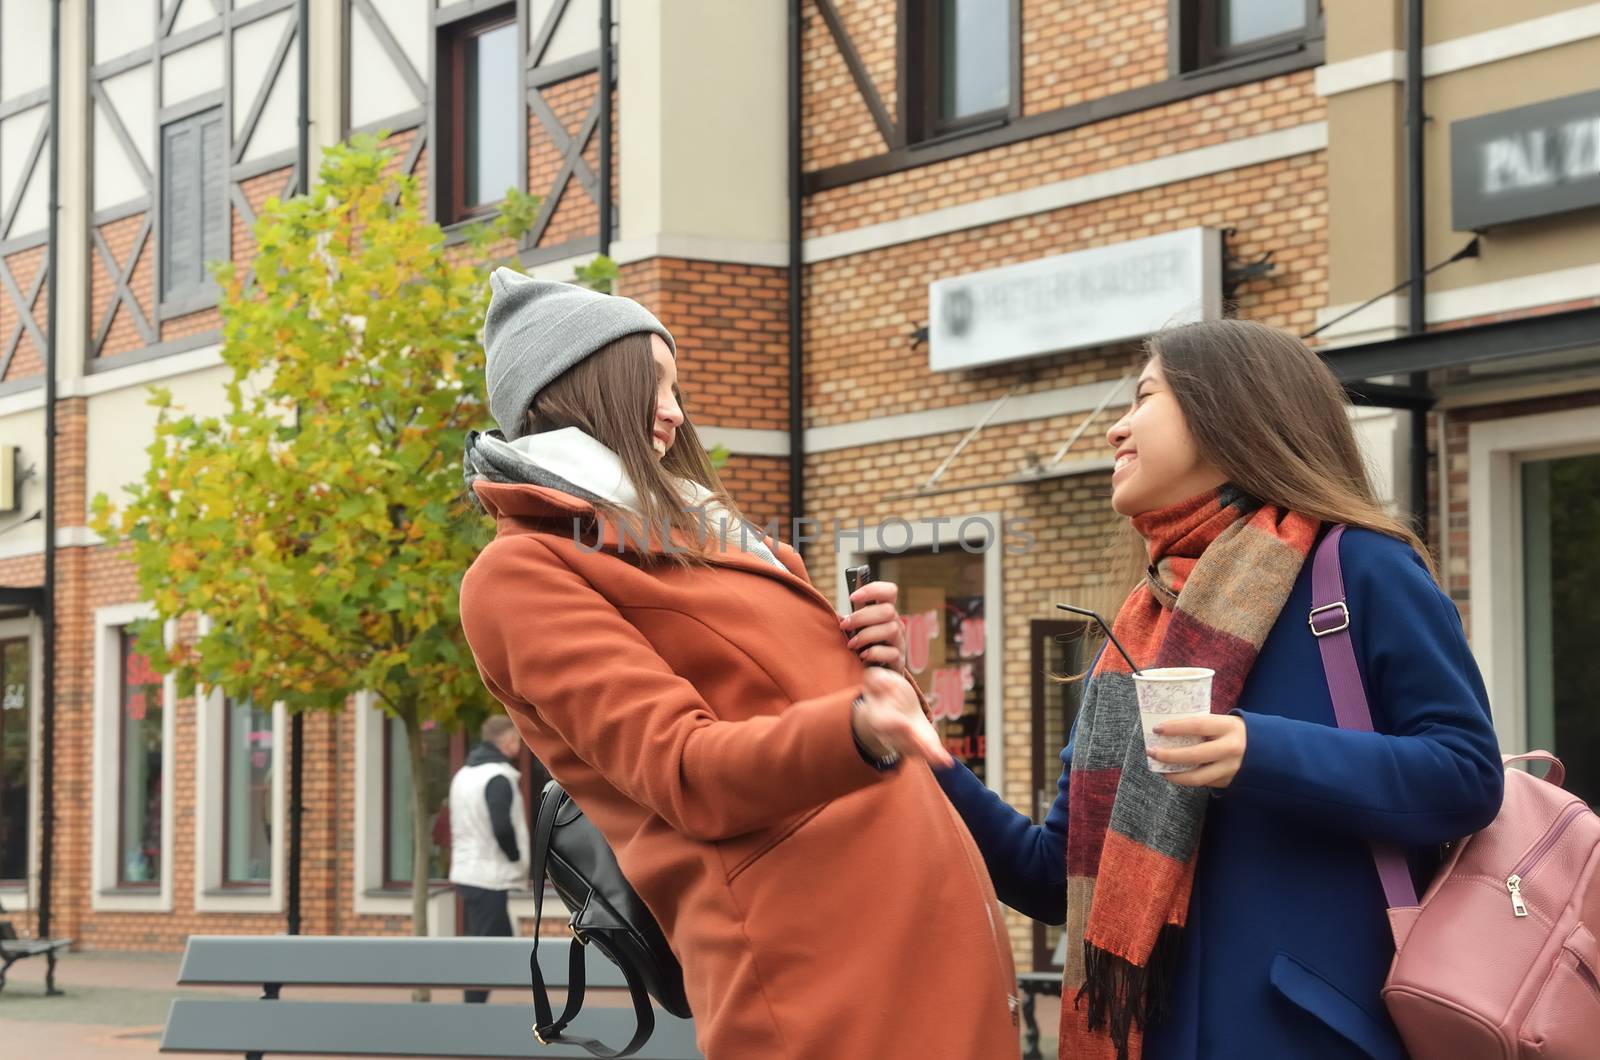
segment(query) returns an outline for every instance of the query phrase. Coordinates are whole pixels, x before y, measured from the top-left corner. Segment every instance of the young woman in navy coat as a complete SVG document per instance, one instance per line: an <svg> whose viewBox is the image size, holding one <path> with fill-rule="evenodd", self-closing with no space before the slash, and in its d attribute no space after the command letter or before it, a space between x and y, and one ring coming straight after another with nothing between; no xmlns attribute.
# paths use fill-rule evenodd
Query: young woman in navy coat
<svg viewBox="0 0 1600 1060"><path fill-rule="evenodd" d="M1498 812L1504 778L1486 696L1455 609L1440 589L1417 538L1377 502L1356 446L1342 391L1321 362L1292 336L1248 322L1225 319L1172 329L1154 337L1133 405L1107 435L1116 456L1111 505L1138 532L1138 567L1148 567L1113 625L1139 666L1192 665L1216 669L1211 713L1166 722L1164 734L1203 737L1196 747L1151 752L1158 761L1194 767L1178 774L1149 771L1128 668L1115 649L1103 649L1087 683L1056 800L1042 825L1033 825L960 766L936 774L983 853L1001 901L1035 918L1068 927L1060 1056L1174 1058L1404 1058L1404 1051L1379 995L1394 950L1369 843L1388 840L1407 846L1419 886L1439 864L1440 846L1483 828ZM1309 629L1311 551L1331 524L1350 525L1339 544L1353 640L1377 732L1337 729L1316 640Z"/></svg>

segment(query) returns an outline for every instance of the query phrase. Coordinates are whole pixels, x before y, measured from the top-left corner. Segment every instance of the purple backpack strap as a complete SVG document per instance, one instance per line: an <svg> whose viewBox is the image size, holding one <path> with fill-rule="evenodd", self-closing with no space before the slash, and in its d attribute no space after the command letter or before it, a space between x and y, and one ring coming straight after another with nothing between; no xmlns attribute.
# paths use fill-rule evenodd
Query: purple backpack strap
<svg viewBox="0 0 1600 1060"><path fill-rule="evenodd" d="M1363 732L1374 732L1371 712L1362 681L1350 633L1351 615L1344 590L1338 544L1346 528L1343 524L1333 526L1324 536L1313 555L1312 606L1308 623L1320 650L1325 677L1338 727ZM1392 908L1417 906L1418 899L1403 849L1396 845L1374 842L1371 849L1388 905Z"/></svg>

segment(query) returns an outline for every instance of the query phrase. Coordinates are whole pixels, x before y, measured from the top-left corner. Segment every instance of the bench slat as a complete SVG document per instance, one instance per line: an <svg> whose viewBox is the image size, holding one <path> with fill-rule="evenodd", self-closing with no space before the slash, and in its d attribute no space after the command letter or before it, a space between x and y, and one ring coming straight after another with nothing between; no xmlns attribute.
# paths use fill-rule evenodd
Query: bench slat
<svg viewBox="0 0 1600 1060"><path fill-rule="evenodd" d="M258 985L274 982L285 985L529 989L530 938L357 938L333 936L191 936L176 981L181 985ZM563 988L567 981L569 939L543 939L539 949L541 970L551 988ZM626 988L622 973L603 954L586 950L586 979L592 988Z"/></svg>
<svg viewBox="0 0 1600 1060"><path fill-rule="evenodd" d="M270 1054L381 1055L401 1057L578 1058L589 1055L576 1046L542 1046L531 1036L531 1007L488 1004L347 1003L244 1000L178 999L172 1002L160 1048L162 1052L242 1052L256 1049ZM704 1060L694 1043L693 1024L658 1010L656 1032L636 1056L640 1060ZM632 1009L587 1007L570 1028L576 1034L601 1038L615 1048L625 1043L635 1027Z"/></svg>

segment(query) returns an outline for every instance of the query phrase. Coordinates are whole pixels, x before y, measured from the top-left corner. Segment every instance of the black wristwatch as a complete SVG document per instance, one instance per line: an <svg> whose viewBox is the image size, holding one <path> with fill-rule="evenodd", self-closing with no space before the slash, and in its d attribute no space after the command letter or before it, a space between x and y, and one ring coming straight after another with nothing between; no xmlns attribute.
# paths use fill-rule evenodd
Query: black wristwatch
<svg viewBox="0 0 1600 1060"><path fill-rule="evenodd" d="M892 751L883 757L876 756L864 745L856 731L853 723L854 715L864 704L864 699L858 695L852 705L852 719L851 732L853 741L862 759L879 772L886 772L895 769L901 761L900 753Z"/></svg>

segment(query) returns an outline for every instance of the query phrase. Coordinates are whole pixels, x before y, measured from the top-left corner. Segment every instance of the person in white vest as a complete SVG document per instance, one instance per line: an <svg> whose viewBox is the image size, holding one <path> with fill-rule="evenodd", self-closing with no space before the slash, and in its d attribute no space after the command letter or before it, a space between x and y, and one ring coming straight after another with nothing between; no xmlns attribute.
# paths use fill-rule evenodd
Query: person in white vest
<svg viewBox="0 0 1600 1060"><path fill-rule="evenodd" d="M463 767L454 775L449 794L451 837L451 867L449 876L464 904L466 935L511 937L514 933L508 910L508 892L527 887L530 849L527 813L519 788L520 774L511 763L523 744L511 718L499 713L489 718L481 728L482 742L470 752ZM466 1003L486 1002L488 991L464 991Z"/></svg>

